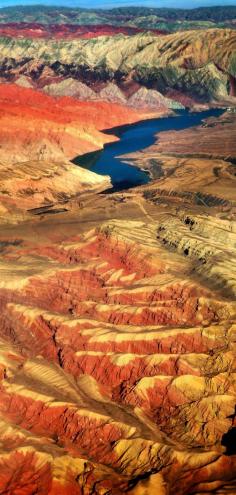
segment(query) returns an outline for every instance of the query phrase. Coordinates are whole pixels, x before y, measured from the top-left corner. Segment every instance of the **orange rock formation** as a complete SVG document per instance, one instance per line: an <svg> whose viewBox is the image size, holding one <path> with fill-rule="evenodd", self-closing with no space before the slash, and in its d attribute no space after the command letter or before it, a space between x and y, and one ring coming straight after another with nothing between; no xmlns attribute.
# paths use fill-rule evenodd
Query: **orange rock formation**
<svg viewBox="0 0 236 495"><path fill-rule="evenodd" d="M1 141L0 160L4 162L20 162L31 160L55 160L71 159L80 154L100 148L107 142L111 141L114 137L103 134L101 130L136 121L140 119L140 114L117 104L112 104L104 102L80 102L68 97L56 99L29 88L24 88L11 84L1 84L0 89L0 100L1 124L0 137Z"/></svg>

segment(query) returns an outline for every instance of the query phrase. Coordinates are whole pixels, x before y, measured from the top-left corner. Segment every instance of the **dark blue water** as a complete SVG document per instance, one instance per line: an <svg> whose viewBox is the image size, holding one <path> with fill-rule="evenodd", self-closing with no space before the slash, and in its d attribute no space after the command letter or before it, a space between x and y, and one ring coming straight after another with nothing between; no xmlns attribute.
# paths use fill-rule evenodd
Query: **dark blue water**
<svg viewBox="0 0 236 495"><path fill-rule="evenodd" d="M136 124L119 128L107 132L119 135L120 141L106 145L104 149L95 153L90 153L76 158L73 162L101 175L110 175L114 191L120 190L148 183L151 180L149 174L134 166L126 164L119 155L131 153L141 150L153 144L156 140L156 134L162 131L180 130L194 126L199 125L203 119L212 116L219 116L223 111L219 109L213 109L198 113L191 113L187 111L180 111L177 116L142 121Z"/></svg>

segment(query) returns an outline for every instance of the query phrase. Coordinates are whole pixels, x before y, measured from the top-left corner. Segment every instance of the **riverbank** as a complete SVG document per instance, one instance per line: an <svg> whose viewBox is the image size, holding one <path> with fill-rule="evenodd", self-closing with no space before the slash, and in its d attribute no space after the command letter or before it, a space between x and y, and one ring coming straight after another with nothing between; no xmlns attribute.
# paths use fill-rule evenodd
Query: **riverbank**
<svg viewBox="0 0 236 495"><path fill-rule="evenodd" d="M202 120L211 117L217 117L222 113L222 109L214 108L202 112L194 113L186 111L179 111L178 114L156 119L143 120L137 123L113 128L106 132L110 134L114 134L119 137L119 140L105 145L102 151L92 153L88 153L84 155L76 157L72 162L90 170L100 175L106 175L110 176L113 187L111 191L117 191L141 185L146 184L151 180L150 173L150 168L138 167L128 159L134 153L141 152L155 143L157 134L164 131L177 131L196 126L200 124Z"/></svg>

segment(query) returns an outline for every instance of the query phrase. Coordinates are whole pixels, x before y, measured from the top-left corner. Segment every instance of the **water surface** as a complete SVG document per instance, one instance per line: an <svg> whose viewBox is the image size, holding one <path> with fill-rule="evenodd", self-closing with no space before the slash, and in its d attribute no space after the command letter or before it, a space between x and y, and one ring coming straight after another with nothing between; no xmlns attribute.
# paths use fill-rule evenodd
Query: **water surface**
<svg viewBox="0 0 236 495"><path fill-rule="evenodd" d="M119 141L105 145L104 149L98 152L89 153L85 155L77 157L73 162L100 175L110 175L113 187L112 190L116 191L148 183L151 180L149 174L134 166L127 164L118 156L139 151L153 144L156 140L156 134L163 131L180 130L199 125L203 119L213 116L218 116L222 113L222 109L213 109L202 112L192 113L185 111L181 111L175 116L148 120L127 126L122 127L106 132L118 135L121 141Z"/></svg>

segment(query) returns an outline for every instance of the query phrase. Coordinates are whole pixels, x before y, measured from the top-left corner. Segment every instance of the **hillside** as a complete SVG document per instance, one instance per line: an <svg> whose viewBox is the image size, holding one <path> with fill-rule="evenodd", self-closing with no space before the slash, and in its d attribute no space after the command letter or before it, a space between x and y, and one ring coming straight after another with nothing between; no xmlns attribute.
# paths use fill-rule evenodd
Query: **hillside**
<svg viewBox="0 0 236 495"><path fill-rule="evenodd" d="M80 154L102 148L104 144L117 138L103 134L100 130L137 121L141 116L131 110L116 104L109 104L105 102L78 102L71 98L60 98L56 99L31 89L9 84L1 84L0 89L0 116L1 128L0 133L1 139L0 158L4 163L23 162L29 160L55 160L72 159Z"/></svg>

